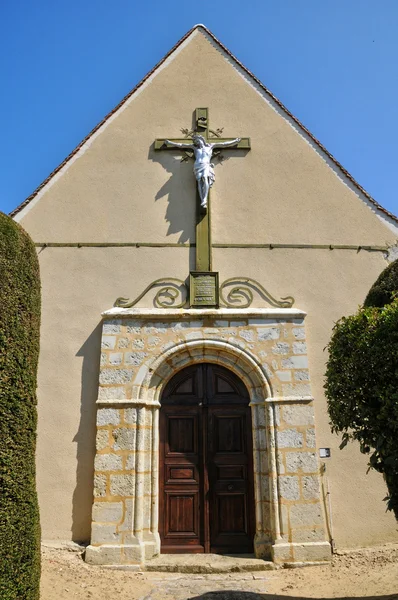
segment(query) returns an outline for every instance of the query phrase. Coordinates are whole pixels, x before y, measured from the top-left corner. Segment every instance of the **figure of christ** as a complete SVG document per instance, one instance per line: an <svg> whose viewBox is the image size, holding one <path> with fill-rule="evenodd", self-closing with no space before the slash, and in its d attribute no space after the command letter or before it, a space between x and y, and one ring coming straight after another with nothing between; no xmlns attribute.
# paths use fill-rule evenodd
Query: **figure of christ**
<svg viewBox="0 0 398 600"><path fill-rule="evenodd" d="M164 143L168 146L172 146L185 149L193 149L195 156L195 160L193 169L197 182L201 205L205 210L207 207L207 202L209 191L215 180L214 165L211 161L213 150L215 148L233 146L239 143L242 138L237 138L233 140L223 142L207 143L203 136L199 135L192 135L192 143L176 143L166 139Z"/></svg>

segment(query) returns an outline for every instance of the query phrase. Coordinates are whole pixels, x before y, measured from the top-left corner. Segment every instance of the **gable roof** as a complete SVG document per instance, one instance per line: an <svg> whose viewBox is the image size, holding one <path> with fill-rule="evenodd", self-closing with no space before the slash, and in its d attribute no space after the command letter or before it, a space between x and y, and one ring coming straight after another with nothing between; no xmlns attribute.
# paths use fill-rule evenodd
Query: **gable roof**
<svg viewBox="0 0 398 600"><path fill-rule="evenodd" d="M176 51L180 49L196 31L202 30L229 59L232 64L254 84L256 88L261 90L284 115L307 139L328 161L331 167L347 180L369 207L391 228L397 233L398 217L379 204L354 178L307 128L284 106L282 102L269 91L254 74L245 67L216 37L204 24L197 24L185 34L137 85L123 98L119 104L104 117L77 146L22 203L9 213L11 217L15 217L36 198L53 179L58 174L62 171L79 151L126 103L149 79L156 75L157 71L163 67Z"/></svg>

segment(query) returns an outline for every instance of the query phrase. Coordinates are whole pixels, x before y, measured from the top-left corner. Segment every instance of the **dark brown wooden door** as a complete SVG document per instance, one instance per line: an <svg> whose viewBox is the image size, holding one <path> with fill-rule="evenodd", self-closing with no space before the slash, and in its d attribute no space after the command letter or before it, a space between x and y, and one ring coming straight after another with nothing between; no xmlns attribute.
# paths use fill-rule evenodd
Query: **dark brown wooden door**
<svg viewBox="0 0 398 600"><path fill-rule="evenodd" d="M242 382L229 370L217 365L203 364L185 369L177 374L167 385L162 396L160 416L160 504L159 527L161 539L161 549L163 553L182 552L248 553L253 551L254 517L251 418L248 393Z"/></svg>

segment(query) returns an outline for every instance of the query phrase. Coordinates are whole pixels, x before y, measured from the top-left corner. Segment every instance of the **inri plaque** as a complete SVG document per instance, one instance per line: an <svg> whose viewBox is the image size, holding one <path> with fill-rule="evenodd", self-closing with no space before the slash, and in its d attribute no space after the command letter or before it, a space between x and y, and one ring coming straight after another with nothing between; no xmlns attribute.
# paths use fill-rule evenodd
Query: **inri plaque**
<svg viewBox="0 0 398 600"><path fill-rule="evenodd" d="M208 307L219 308L219 287L218 272L194 271L190 271L190 303L191 307Z"/></svg>

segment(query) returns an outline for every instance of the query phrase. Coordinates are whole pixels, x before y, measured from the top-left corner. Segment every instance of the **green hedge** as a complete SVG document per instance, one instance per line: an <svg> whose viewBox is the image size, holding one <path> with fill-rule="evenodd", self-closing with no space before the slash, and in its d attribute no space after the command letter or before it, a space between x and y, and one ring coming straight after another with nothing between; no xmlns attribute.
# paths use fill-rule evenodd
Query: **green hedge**
<svg viewBox="0 0 398 600"><path fill-rule="evenodd" d="M364 307L382 307L392 302L393 299L398 290L398 261L394 261L385 269L382 272L369 291L364 303Z"/></svg>
<svg viewBox="0 0 398 600"><path fill-rule="evenodd" d="M327 367L325 388L332 431L343 434L342 448L351 439L359 440L361 452L370 455L369 466L383 474L388 488L387 507L392 510L398 520L398 298L383 308L362 308L354 315L340 320L335 326L332 338L328 346L329 356Z"/></svg>
<svg viewBox="0 0 398 600"><path fill-rule="evenodd" d="M40 566L40 535L39 516L35 483L36 411L36 378L39 347L40 303L40 286L38 262L34 245L25 231L7 216L0 212L0 515L0 600L37 600L39 596Z"/></svg>

